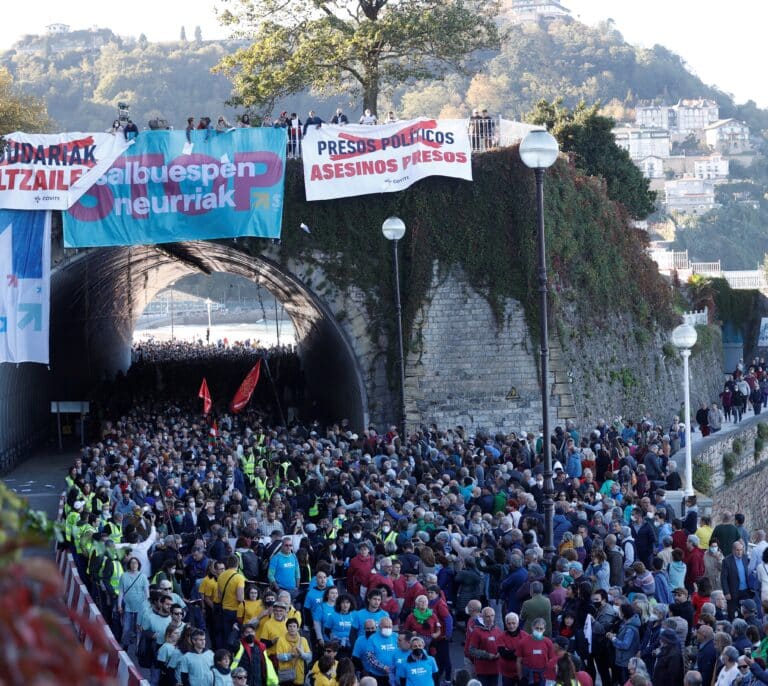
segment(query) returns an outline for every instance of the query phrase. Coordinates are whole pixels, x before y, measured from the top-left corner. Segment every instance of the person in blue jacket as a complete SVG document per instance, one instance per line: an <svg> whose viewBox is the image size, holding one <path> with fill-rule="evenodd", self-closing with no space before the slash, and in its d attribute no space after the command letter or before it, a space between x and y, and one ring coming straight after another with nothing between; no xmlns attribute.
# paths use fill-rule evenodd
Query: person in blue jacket
<svg viewBox="0 0 768 686"><path fill-rule="evenodd" d="M622 622L617 634L610 632L605 635L612 643L615 650L615 663L621 672L620 684L626 682L629 677L627 667L629 659L637 654L640 644L640 619L629 603L622 603L620 610Z"/></svg>

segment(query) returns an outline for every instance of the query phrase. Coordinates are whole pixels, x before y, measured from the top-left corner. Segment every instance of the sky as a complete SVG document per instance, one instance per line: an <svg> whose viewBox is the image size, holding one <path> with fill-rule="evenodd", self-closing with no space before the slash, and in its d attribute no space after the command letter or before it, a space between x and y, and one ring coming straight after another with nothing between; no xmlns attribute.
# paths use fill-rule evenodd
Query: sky
<svg viewBox="0 0 768 686"><path fill-rule="evenodd" d="M576 18L591 25L610 17L628 42L648 47L658 43L681 55L691 69L705 82L734 95L738 103L753 100L763 107L768 107L768 80L761 77L765 61L765 28L768 18L768 2L764 0L743 0L726 3L719 0L560 0ZM223 38L228 30L218 25L213 9L215 0L131 0L128 4L88 0L65 2L58 0L34 0L34 12L15 10L0 34L0 49L7 49L25 33L44 33L46 24L68 23L73 30L96 26L109 28L121 35L137 36L143 32L150 41L178 40L182 24L191 39L196 25L201 26L204 39Z"/></svg>

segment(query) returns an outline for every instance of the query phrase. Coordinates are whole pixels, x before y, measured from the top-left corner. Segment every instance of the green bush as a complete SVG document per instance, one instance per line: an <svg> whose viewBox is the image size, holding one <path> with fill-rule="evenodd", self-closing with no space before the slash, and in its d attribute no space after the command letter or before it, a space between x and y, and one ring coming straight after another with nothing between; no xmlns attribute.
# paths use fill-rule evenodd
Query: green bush
<svg viewBox="0 0 768 686"><path fill-rule="evenodd" d="M732 450L736 455L740 455L743 451L743 441L739 438L735 438L732 443Z"/></svg>
<svg viewBox="0 0 768 686"><path fill-rule="evenodd" d="M704 494L711 496L713 492L712 485L713 470L710 465L699 460L694 460L692 478L694 489Z"/></svg>
<svg viewBox="0 0 768 686"><path fill-rule="evenodd" d="M727 485L733 481L735 475L734 470L738 457L735 452L728 452L723 455L722 463L724 478L724 483Z"/></svg>
<svg viewBox="0 0 768 686"><path fill-rule="evenodd" d="M761 454L765 446L764 439L758 435L754 441L754 458L755 462L758 462Z"/></svg>
<svg viewBox="0 0 768 686"><path fill-rule="evenodd" d="M757 431L758 437L764 440L768 439L768 423L763 422L759 422L757 426Z"/></svg>

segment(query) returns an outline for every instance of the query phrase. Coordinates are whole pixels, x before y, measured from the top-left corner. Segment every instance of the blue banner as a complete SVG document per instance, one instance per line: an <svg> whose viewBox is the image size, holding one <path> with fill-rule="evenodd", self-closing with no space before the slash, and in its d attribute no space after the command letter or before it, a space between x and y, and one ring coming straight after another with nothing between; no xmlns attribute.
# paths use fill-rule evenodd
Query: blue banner
<svg viewBox="0 0 768 686"><path fill-rule="evenodd" d="M0 289L0 362L35 362L48 364L49 360L50 263L50 249L51 213L43 211L10 210L2 209L0 213Z"/></svg>
<svg viewBox="0 0 768 686"><path fill-rule="evenodd" d="M120 156L112 166L64 215L64 239L66 247L89 247L165 243L192 240L245 236L279 238L281 229L287 130L270 128L242 128L221 132L198 130L190 132L190 141L184 131L145 131L137 137L133 146Z"/></svg>

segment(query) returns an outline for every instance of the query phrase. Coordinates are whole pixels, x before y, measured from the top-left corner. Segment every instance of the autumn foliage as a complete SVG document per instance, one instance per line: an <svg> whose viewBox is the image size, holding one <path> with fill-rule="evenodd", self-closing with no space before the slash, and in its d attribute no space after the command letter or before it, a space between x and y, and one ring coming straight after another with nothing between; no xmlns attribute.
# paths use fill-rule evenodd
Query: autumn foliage
<svg viewBox="0 0 768 686"><path fill-rule="evenodd" d="M33 547L50 547L58 528L41 513L29 510L26 502L0 482L0 686L111 686L117 682L107 675L98 658L107 651L107 641L101 628L66 608L63 602L63 580L54 562L41 554L30 554ZM79 641L78 632L89 636L93 642L93 650L87 651Z"/></svg>

